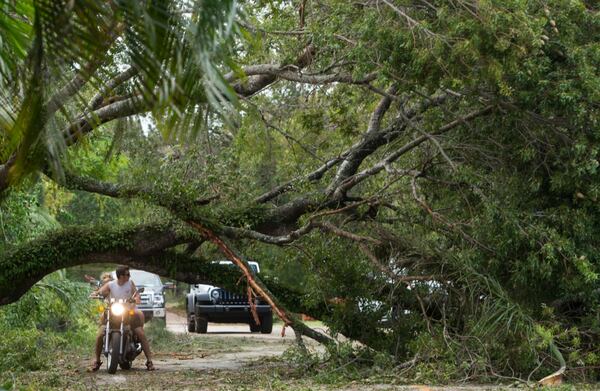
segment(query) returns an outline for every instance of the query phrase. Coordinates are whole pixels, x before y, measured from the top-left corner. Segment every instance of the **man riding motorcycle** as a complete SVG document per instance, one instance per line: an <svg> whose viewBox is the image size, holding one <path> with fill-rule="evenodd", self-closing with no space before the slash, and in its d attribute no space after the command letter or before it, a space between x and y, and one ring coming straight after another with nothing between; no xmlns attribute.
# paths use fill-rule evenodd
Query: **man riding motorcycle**
<svg viewBox="0 0 600 391"><path fill-rule="evenodd" d="M99 295L105 297L109 296L112 299L118 300L133 297L139 305L140 298L134 283L130 279L129 266L118 266L116 270L117 279L106 283L97 290L92 293L92 295ZM134 331L142 345L142 348L147 359L146 366L149 371L156 370L152 362L150 348L143 329L144 321L144 315L139 309L134 308L135 313L131 320L131 327ZM101 357L105 324L104 319L97 335L95 350L95 361L92 362L91 371L97 371L102 364Z"/></svg>

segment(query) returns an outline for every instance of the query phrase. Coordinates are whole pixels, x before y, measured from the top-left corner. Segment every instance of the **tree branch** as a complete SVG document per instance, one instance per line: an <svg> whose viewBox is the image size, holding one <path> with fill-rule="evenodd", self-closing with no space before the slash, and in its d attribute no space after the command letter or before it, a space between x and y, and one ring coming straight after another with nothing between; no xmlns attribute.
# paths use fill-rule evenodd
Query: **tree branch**
<svg viewBox="0 0 600 391"><path fill-rule="evenodd" d="M370 237L358 235L341 229L328 222L316 222L312 224L314 224L320 228L326 231L333 233L338 236L346 238L360 243L364 243L369 242L376 245L382 245L381 241Z"/></svg>
<svg viewBox="0 0 600 391"><path fill-rule="evenodd" d="M330 159L318 168L305 176L295 178L283 184L278 186L258 197L254 199L254 202L259 204L267 202L292 189L294 184L303 180L307 180L312 182L320 180L329 169L340 163L349 152L348 150L338 157Z"/></svg>
<svg viewBox="0 0 600 391"><path fill-rule="evenodd" d="M392 100L391 95L395 94L397 90L397 85L392 85L386 92L386 93L380 101L372 115L366 133L371 133L379 131L382 120L385 114L388 110L391 104Z"/></svg>
<svg viewBox="0 0 600 391"><path fill-rule="evenodd" d="M325 172L339 163L349 155L351 151L350 148L338 157L330 159L317 169L305 176L296 178L276 187L268 192L258 197L254 201L257 203L264 203L269 201L288 191L293 188L293 184L303 179L314 181L321 179ZM379 131L381 121L384 115L390 107L392 99L391 95L395 93L397 89L397 85L393 85L386 93L387 95L383 97L374 112L368 125L367 133Z"/></svg>
<svg viewBox="0 0 600 391"><path fill-rule="evenodd" d="M52 116L53 114L65 104L68 99L78 93L82 87L86 84L100 65L100 61L94 59L76 73L75 77L49 99L45 106L46 106L45 112L48 117Z"/></svg>
<svg viewBox="0 0 600 391"><path fill-rule="evenodd" d="M367 75L361 79L355 79L349 74L345 73L323 74L308 74L302 73L298 67L289 65L285 66L274 64L261 64L244 67L242 68L246 76L268 75L282 79L307 84L328 84L336 82L351 84L365 84L375 79L378 74L372 73ZM231 73L225 76L227 81L234 81L237 77Z"/></svg>
<svg viewBox="0 0 600 391"><path fill-rule="evenodd" d="M269 74L257 74L257 75L249 77L248 80L234 84L233 87L234 91L241 96L249 97L257 93L277 81L277 76ZM311 64L316 53L315 47L311 44L308 44L292 65L298 69L301 69ZM239 76L232 72L227 74L223 77L229 82L237 80Z"/></svg>
<svg viewBox="0 0 600 391"><path fill-rule="evenodd" d="M80 264L99 262L116 262L140 264L150 264L150 256L158 256L153 261L156 269L162 268L162 274L167 274L167 263L159 263L166 260L160 257L162 251L179 244L200 239L193 232L172 224L141 225L118 228L105 226L68 228L45 235L6 252L0 256L0 306L16 300L38 281L46 275L56 270ZM191 273L193 268L181 269Z"/></svg>
<svg viewBox="0 0 600 391"><path fill-rule="evenodd" d="M117 38L123 31L125 26L122 22L113 24L114 29L107 32L108 38L102 46L105 50L100 50L95 54L99 54L97 58L93 58L83 67L79 70L74 78L49 99L45 106L45 115L48 117L52 116L55 112L63 106L68 99L80 91L80 90L90 79L101 64L104 57Z"/></svg>
<svg viewBox="0 0 600 391"><path fill-rule="evenodd" d="M391 163L395 161L403 155L412 150L424 142L430 139L431 135L426 134L411 141L392 153L370 168L364 170L354 175L349 177L341 183L335 191L344 194L350 189L369 177L378 173L384 169L388 168ZM486 115L492 112L493 106L486 106L485 108L470 113L446 124L438 129L435 135L441 135L454 128L469 121L481 116ZM405 170L402 174L411 174L415 171Z"/></svg>
<svg viewBox="0 0 600 391"><path fill-rule="evenodd" d="M431 107L440 105L448 99L448 94L444 93L440 93L427 98L418 104L406 109L392 121L392 124L382 131L365 132L361 140L352 146L337 171L335 177L328 186L326 190L326 194L340 200L344 197L344 193L337 190L340 184L355 173L366 157L370 155L380 147L396 139L405 129L407 125L406 118L413 119ZM390 98L384 97L378 107L382 106L385 100Z"/></svg>
<svg viewBox="0 0 600 391"><path fill-rule="evenodd" d="M134 66L132 66L120 73L106 83L103 87L90 101L88 105L91 110L95 110L99 108L102 104L105 99L114 89L138 74L139 70Z"/></svg>
<svg viewBox="0 0 600 391"><path fill-rule="evenodd" d="M427 28L423 27L421 23L417 21L402 10L389 1L387 0L380 0L387 5L399 15L404 19L405 19L407 23L409 28L412 29L416 28L421 31L422 31L428 36L436 36L436 34Z"/></svg>
<svg viewBox="0 0 600 391"><path fill-rule="evenodd" d="M67 146L71 146L81 137L100 125L118 118L122 118L150 110L150 103L136 95L128 99L116 102L100 108L92 112L82 116L63 131Z"/></svg>

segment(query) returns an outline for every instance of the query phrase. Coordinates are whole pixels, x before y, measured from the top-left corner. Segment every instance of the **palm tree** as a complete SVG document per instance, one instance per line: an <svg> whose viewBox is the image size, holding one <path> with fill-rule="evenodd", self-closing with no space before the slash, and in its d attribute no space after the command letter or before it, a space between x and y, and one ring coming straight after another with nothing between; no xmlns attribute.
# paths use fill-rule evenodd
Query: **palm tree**
<svg viewBox="0 0 600 391"><path fill-rule="evenodd" d="M189 0L106 0L59 1L49 0L26 0L22 1L0 0L0 196L11 186L20 182L28 174L41 170L61 178L65 148L79 140L92 129L106 122L144 112L152 112L156 121L163 122L166 136L176 135L200 127L202 114L208 105L219 111L234 103L236 96L225 81L217 64L227 60L228 48L235 30L236 0L193 1Z"/></svg>

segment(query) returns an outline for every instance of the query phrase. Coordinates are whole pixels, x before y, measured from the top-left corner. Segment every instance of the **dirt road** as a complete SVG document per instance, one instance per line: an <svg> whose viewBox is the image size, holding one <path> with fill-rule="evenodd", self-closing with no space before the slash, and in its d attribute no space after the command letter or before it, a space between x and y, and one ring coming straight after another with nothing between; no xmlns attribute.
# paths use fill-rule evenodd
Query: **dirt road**
<svg viewBox="0 0 600 391"><path fill-rule="evenodd" d="M172 312L168 312L166 329L192 343L201 342L203 348L199 348L194 351L174 351L167 349L157 349L154 356L153 361L158 371L148 374L143 366L144 359L143 355L134 362L134 367L129 371L119 371L114 375L108 374L104 367L91 378L95 386L111 386L119 388L134 384L141 379L152 380L154 386L156 381L162 382L169 380L169 373L196 373L204 371L223 370L234 371L262 359L281 355L294 341L294 334L292 328L287 328L284 338L281 336L282 326L274 325L272 334L250 333L248 324L209 324L208 333L204 334L188 333L186 319Z"/></svg>
<svg viewBox="0 0 600 391"><path fill-rule="evenodd" d="M281 354L295 343L293 330L287 329L284 337L281 337L281 325L275 325L272 334L250 333L247 324L209 324L208 334L187 333L186 319L172 312L168 312L166 328L174 343L152 345L155 351L154 362L158 370L154 372L147 372L143 366L144 359L143 355L136 360L132 369L127 371L120 370L114 375L107 374L105 366L99 371L80 378L76 388L71 385L66 388L92 390L102 389L123 390L134 389L157 390L255 390L259 389L312 390L332 390L357 391L365 389L376 390L431 391L466 391L507 389L495 386L470 386L448 387L405 386L388 384L364 384L353 382L343 385L335 385L316 384L301 377L286 379L285 364L270 359ZM88 365L88 361L82 362L81 366ZM315 347L307 340L311 349Z"/></svg>
<svg viewBox="0 0 600 391"><path fill-rule="evenodd" d="M281 335L282 331L281 325L274 325L272 334L250 333L248 324L227 324L209 323L208 332L204 334L188 333L186 319L172 312L167 313L167 330L176 334L186 334L193 338L201 338L208 342L212 340L216 343L222 342L223 338L241 338L245 340L243 344L232 343L238 347L239 351L216 353L202 356L199 360L187 356L183 357L158 354L154 360L156 365L165 370L200 369L235 369L243 366L262 357L280 356L294 341L294 333L291 328L287 328L284 336Z"/></svg>
<svg viewBox="0 0 600 391"><path fill-rule="evenodd" d="M215 336L240 337L245 338L249 337L264 340L276 340L281 341L282 339L285 341L294 340L295 333L291 328L287 327L283 339L281 335L282 331L282 324L274 324L272 334L250 333L248 324L231 324L209 323L207 333L202 335L193 333L189 334L205 338L211 338L211 336ZM187 333L187 322L185 318L172 312L168 312L167 317L167 330L178 334Z"/></svg>

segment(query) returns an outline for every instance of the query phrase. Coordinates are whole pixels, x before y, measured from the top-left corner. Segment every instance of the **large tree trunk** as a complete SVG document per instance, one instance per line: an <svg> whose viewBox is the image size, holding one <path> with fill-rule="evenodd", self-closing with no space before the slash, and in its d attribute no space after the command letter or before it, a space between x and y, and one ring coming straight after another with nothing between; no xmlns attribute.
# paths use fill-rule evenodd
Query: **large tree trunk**
<svg viewBox="0 0 600 391"><path fill-rule="evenodd" d="M198 239L194 233L179 226L166 224L157 225L142 225L119 228L104 226L65 229L47 234L4 253L0 258L0 306L17 300L38 281L51 272L64 268L87 263L120 263L143 269L191 283L208 282L220 282L227 277L228 272L219 273L218 269L205 260L180 254L169 248ZM229 274L230 279L239 278L239 272Z"/></svg>

